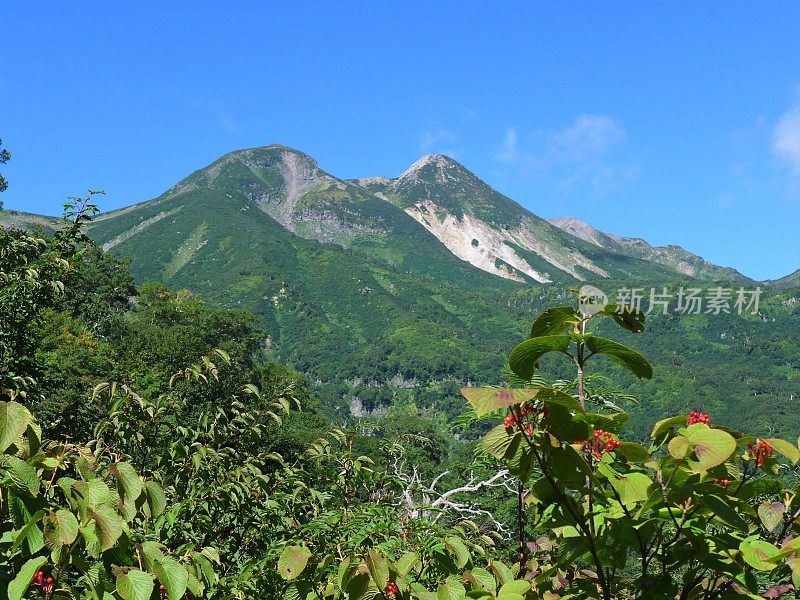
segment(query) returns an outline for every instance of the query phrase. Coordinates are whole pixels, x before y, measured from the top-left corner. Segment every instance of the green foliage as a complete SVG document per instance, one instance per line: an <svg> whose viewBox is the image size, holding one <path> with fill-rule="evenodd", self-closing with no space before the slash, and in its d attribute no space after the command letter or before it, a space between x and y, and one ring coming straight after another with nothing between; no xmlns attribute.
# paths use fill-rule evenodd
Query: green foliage
<svg viewBox="0 0 800 600"><path fill-rule="evenodd" d="M622 430L608 425L628 420L619 411L588 413L551 405L530 390L494 390L493 395L467 388L464 393L478 415L500 409L508 411L507 419L484 436L483 448L529 485L526 493L527 515L535 531L546 531L553 549L548 567L543 568L524 541L524 530L520 530L520 567L528 571L525 593L574 598L689 598L776 597L796 587L799 546L794 541L800 529L800 490L788 475L800 458L798 446L777 438L755 439L733 430L710 426L708 414L692 412L688 417L666 418L654 426L649 447L619 440ZM642 332L644 317L640 314L617 318L619 312L582 316L568 308L550 309L533 324L532 337L510 354L509 362L518 375L529 378L546 352L568 354L578 374L576 401L587 408L593 398L584 391L586 361L595 354L605 354L636 375L651 377L650 365L639 353L616 342L587 333L587 324L595 317L607 317L628 330ZM577 436L585 422L591 425ZM559 335L568 345L554 341Z"/></svg>

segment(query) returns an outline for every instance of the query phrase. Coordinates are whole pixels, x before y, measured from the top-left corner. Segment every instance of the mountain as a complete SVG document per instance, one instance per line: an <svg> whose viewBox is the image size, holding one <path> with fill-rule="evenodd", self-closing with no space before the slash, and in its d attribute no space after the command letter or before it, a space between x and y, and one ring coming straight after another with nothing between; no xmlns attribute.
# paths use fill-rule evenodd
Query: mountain
<svg viewBox="0 0 800 600"><path fill-rule="evenodd" d="M0 227L19 229L26 231L34 231L39 228L46 232L51 232L58 226L59 220L55 218L31 213L9 210L0 210Z"/></svg>
<svg viewBox="0 0 800 600"><path fill-rule="evenodd" d="M654 248L641 241L612 236L575 221L547 222L491 188L457 162L443 156L425 156L398 176L343 180L323 170L310 155L276 145L230 153L185 178L157 198L98 216L87 232L108 251L128 257L138 284L153 281L201 293L210 302L255 312L265 330L264 346L274 358L306 373L332 415L361 414L388 404L409 401L422 405L435 404L453 416L464 408L457 390L466 383L501 383L507 351L527 335L531 319L544 307L573 302L568 291L583 279L610 292L618 285L709 287L712 280L734 285L747 280L734 271L716 267L677 247ZM644 384L631 379L612 364L607 368L616 383L642 398L632 417L633 432L645 436L644 424L664 414L700 407L733 426L745 419L789 433L799 434L793 401L800 393L800 312L791 289L770 291L757 315L653 314L648 321L647 335L613 334L643 351L654 363L656 378ZM567 372L549 371L554 377L567 377Z"/></svg>
<svg viewBox="0 0 800 600"><path fill-rule="evenodd" d="M678 273L690 277L710 281L714 280L747 283L753 281L733 269L717 266L694 254L676 245L654 247L641 238L628 238L605 233L573 217L564 217L549 220L549 222L572 235L606 250L661 264Z"/></svg>
<svg viewBox="0 0 800 600"><path fill-rule="evenodd" d="M634 240L604 245L539 217L493 189L456 161L441 155L426 155L395 179L376 177L356 180L363 188L401 208L442 242L454 255L487 272L518 281L531 280L542 283L604 278L648 280L684 276L732 281L746 281L745 277L731 269L718 268L679 248L653 249L644 242ZM673 254L679 259L664 261L666 254Z"/></svg>
<svg viewBox="0 0 800 600"><path fill-rule="evenodd" d="M784 277L773 282L776 286L783 287L800 287L800 268L798 270Z"/></svg>

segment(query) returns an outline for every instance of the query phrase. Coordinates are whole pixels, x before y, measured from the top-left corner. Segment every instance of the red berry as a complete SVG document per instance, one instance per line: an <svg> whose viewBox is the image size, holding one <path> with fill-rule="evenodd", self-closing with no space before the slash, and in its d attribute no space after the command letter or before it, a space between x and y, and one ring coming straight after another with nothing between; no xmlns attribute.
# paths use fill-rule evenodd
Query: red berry
<svg viewBox="0 0 800 600"><path fill-rule="evenodd" d="M55 581L53 577L48 577L47 580L47 584L50 585L54 584Z"/></svg>

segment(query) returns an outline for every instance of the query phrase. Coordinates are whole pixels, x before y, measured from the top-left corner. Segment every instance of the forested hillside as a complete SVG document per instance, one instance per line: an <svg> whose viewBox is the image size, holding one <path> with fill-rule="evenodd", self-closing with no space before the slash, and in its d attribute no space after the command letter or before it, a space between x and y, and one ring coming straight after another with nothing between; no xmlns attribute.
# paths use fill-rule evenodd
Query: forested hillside
<svg viewBox="0 0 800 600"><path fill-rule="evenodd" d="M316 600L357 597L378 600L495 598L509 600L780 597L797 589L800 504L796 479L800 449L765 426L761 437L752 437L756 422L740 422L742 431L725 426L712 398L693 395L690 409L656 423L642 436L627 431L627 405L645 419L652 400L637 406L619 384L647 399L665 383L691 394L698 386L678 378L687 360L714 347L732 357L764 351L763 369L786 364L776 323L794 315L792 303L772 297L754 320L728 316L724 337L708 333L710 316L653 319L665 337L678 330L689 343L674 349L667 377L645 357L652 342L644 312L612 303L596 313L580 312L570 294L538 298L539 303L559 304L529 317L526 332L510 333L498 360L505 369L494 376L505 387L461 386L446 408L462 413L455 423L411 387L382 416L326 418L306 376L274 362L260 319L251 313L206 305L197 295L158 284L136 285L125 263L92 244L81 232L94 210L87 200L71 207L52 235L0 228L0 463L3 536L0 540L0 590L10 599L148 600L276 598ZM758 326L771 324L772 345L747 337Z"/></svg>
<svg viewBox="0 0 800 600"><path fill-rule="evenodd" d="M444 411L452 419L462 411L458 389L467 382L498 384L505 379L503 355L526 331L531 318L545 307L565 300L571 288L589 281L607 292L613 301L619 289L641 288L646 309L651 292L668 288L674 299L668 315L654 314L645 344L658 373L652 384L634 389L624 376L617 382L640 400L632 409L632 433L644 437L650 419L690 408L699 399L731 426L747 420L795 437L800 432L791 407L799 393L797 371L800 365L797 287L765 287L757 315L740 315L729 302L730 314L676 314L674 300L680 288L701 288L705 294L722 284L734 296L738 289L754 290L758 285L732 270L717 267L677 247L653 248L642 241L610 236L568 220L555 227L489 187L461 165L443 156L425 157L395 179L377 178L343 181L323 171L311 157L280 145L231 153L186 178L157 199L102 215L90 226L89 235L113 254L128 257L136 282L163 282L175 289L191 289L211 304L248 310L258 316L268 357L308 375L326 413L343 419L407 402Z"/></svg>

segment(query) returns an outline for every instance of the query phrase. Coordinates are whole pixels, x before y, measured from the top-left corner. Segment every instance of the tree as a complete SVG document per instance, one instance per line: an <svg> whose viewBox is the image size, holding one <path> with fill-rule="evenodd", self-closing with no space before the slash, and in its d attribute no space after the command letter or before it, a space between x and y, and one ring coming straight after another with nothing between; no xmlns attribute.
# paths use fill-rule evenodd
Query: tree
<svg viewBox="0 0 800 600"><path fill-rule="evenodd" d="M2 139L0 139L0 164L4 164L8 162L11 157L11 153L7 149L3 148L2 143ZM6 190L8 186L7 181L1 173L0 176L0 193ZM2 200L0 203L0 210L2 210L3 206Z"/></svg>

